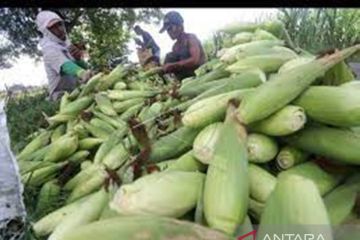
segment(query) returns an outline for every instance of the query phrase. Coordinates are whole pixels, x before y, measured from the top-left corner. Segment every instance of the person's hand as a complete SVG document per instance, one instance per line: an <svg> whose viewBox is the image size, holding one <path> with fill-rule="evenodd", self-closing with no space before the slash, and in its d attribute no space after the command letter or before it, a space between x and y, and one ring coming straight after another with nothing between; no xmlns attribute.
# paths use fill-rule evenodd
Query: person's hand
<svg viewBox="0 0 360 240"><path fill-rule="evenodd" d="M78 60L82 60L81 59L83 55L83 51L81 50L76 46L72 44L71 46L70 44L69 50L70 54L74 57L74 59Z"/></svg>
<svg viewBox="0 0 360 240"><path fill-rule="evenodd" d="M135 40L136 44L142 46L143 45L141 40L137 38L133 39Z"/></svg>
<svg viewBox="0 0 360 240"><path fill-rule="evenodd" d="M170 63L167 63L162 66L162 70L165 74L166 73L172 72L172 71L174 67L174 65Z"/></svg>
<svg viewBox="0 0 360 240"><path fill-rule="evenodd" d="M80 83L84 84L85 83L93 76L94 76L94 72L90 70L86 70L82 72L80 76Z"/></svg>

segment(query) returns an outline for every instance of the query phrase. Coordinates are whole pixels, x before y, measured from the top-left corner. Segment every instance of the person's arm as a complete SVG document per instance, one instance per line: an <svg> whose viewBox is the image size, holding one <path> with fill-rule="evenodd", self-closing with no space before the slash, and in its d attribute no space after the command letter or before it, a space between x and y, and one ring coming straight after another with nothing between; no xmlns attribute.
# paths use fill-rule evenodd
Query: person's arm
<svg viewBox="0 0 360 240"><path fill-rule="evenodd" d="M163 70L165 73L169 73L178 71L183 69L185 70L189 70L193 69L197 66L199 66L201 61L201 46L200 46L198 41L196 38L192 36L189 40L189 45L190 57L187 59L172 63L168 63L163 66Z"/></svg>

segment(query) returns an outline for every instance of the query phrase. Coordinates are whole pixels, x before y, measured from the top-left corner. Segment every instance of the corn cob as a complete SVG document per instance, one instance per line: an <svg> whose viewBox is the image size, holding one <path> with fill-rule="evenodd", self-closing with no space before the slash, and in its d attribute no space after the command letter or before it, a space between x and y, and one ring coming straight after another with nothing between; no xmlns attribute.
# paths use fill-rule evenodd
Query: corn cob
<svg viewBox="0 0 360 240"><path fill-rule="evenodd" d="M276 36L280 36L282 32L283 28L283 24L279 21L269 21L271 22L253 23L248 23L238 22L229 24L218 30L218 32L221 32L233 35L242 32L253 32L257 30L258 29L262 29L267 31Z"/></svg>
<svg viewBox="0 0 360 240"><path fill-rule="evenodd" d="M123 121L117 118L110 117L102 113L95 110L91 111L93 112L95 116L104 121L105 121L114 127L118 129L121 129L126 128L126 123Z"/></svg>
<svg viewBox="0 0 360 240"><path fill-rule="evenodd" d="M251 198L257 201L262 203L266 203L267 200L274 189L276 185L277 179L271 174L262 168L254 164L249 164L249 176L250 190L250 194Z"/></svg>
<svg viewBox="0 0 360 240"><path fill-rule="evenodd" d="M358 89L353 89L341 87L325 86L313 86L304 92L294 103L304 108L308 116L316 121L335 126L345 127L360 126L360 93ZM334 99L338 99L335 101L330 101Z"/></svg>
<svg viewBox="0 0 360 240"><path fill-rule="evenodd" d="M118 82L114 85L113 89L116 90L122 90L126 89L127 86L126 83L122 82Z"/></svg>
<svg viewBox="0 0 360 240"><path fill-rule="evenodd" d="M93 92L94 91L96 86L104 76L104 75L105 74L100 72L89 79L84 87L81 91L79 95L79 99L80 98L89 94Z"/></svg>
<svg viewBox="0 0 360 240"><path fill-rule="evenodd" d="M193 151L190 151L184 154L173 162L173 163L168 166L166 170L189 171L195 171L204 172L206 168L206 166L199 161L194 157Z"/></svg>
<svg viewBox="0 0 360 240"><path fill-rule="evenodd" d="M272 34L266 31L261 29L256 29L254 33L253 40L280 40Z"/></svg>
<svg viewBox="0 0 360 240"><path fill-rule="evenodd" d="M115 131L115 128L107 122L95 117L91 119L90 124L94 126L102 129L108 133L109 134L110 134Z"/></svg>
<svg viewBox="0 0 360 240"><path fill-rule="evenodd" d="M50 162L38 161L33 160L31 161L19 161L18 164L20 170L20 174L23 175L29 172L31 172L44 167L49 166L54 164Z"/></svg>
<svg viewBox="0 0 360 240"><path fill-rule="evenodd" d="M111 169L115 169L119 167L125 163L130 157L129 153L127 151L123 145L122 141L121 143L120 143L116 145L106 154L101 162L108 168Z"/></svg>
<svg viewBox="0 0 360 240"><path fill-rule="evenodd" d="M283 73L288 71L300 65L306 64L314 60L315 60L315 56L309 56L305 57L301 57L295 58L289 61L284 64L279 68L278 73Z"/></svg>
<svg viewBox="0 0 360 240"><path fill-rule="evenodd" d="M79 139L79 140L90 137L89 135L90 135L89 131L85 128L83 124L79 123L77 123L71 128L69 128L69 129L68 133L73 132L74 132L78 135ZM71 127L72 126L68 126L70 127Z"/></svg>
<svg viewBox="0 0 360 240"><path fill-rule="evenodd" d="M135 98L131 99L123 101L119 101L113 102L113 107L117 113L122 113L128 109L128 108L137 104L143 103L145 99L143 98Z"/></svg>
<svg viewBox="0 0 360 240"><path fill-rule="evenodd" d="M330 221L332 225L338 225L342 223L351 213L356 201L357 195L358 190L359 192L359 184L355 185L351 184L345 184L336 188L325 196L324 201L326 207L329 215Z"/></svg>
<svg viewBox="0 0 360 240"><path fill-rule="evenodd" d="M80 165L80 167L81 171L89 167L93 164L91 160L87 160L83 161Z"/></svg>
<svg viewBox="0 0 360 240"><path fill-rule="evenodd" d="M98 149L94 157L94 163L100 163L108 152L118 144L124 136L125 135L123 131L119 130L109 136L101 145Z"/></svg>
<svg viewBox="0 0 360 240"><path fill-rule="evenodd" d="M69 121L74 120L76 118L75 114L65 114L59 113L55 115L50 117L45 116L46 121L48 122L50 126L55 126L61 123L65 123Z"/></svg>
<svg viewBox="0 0 360 240"><path fill-rule="evenodd" d="M62 169L67 163L68 162L61 162L59 163L55 163L49 166L44 167L36 170L32 172L29 172L21 176L22 183L25 185L33 187L37 187L42 185L50 179L52 178L52 176Z"/></svg>
<svg viewBox="0 0 360 240"><path fill-rule="evenodd" d="M270 81L268 81L258 87L254 93L250 94L243 99L239 107L239 118L246 124L261 120L269 116L282 108L293 100L313 82L319 77L323 76L326 71L340 61L341 61L360 49L360 45L356 45L356 46L345 49L341 51L293 68L285 73L279 74Z"/></svg>
<svg viewBox="0 0 360 240"><path fill-rule="evenodd" d="M208 90L213 89L223 89L228 92L234 90L256 87L266 81L266 77L263 72L258 69L251 69L253 70L245 71L244 73L233 76L226 78L209 82L206 82L185 90L180 90L179 93L182 96L194 97Z"/></svg>
<svg viewBox="0 0 360 240"><path fill-rule="evenodd" d="M285 170L304 162L308 159L309 154L298 149L294 147L288 146L284 146L280 151L276 158L276 162L278 167L281 169Z"/></svg>
<svg viewBox="0 0 360 240"><path fill-rule="evenodd" d="M285 107L266 118L262 120L253 123L248 126L251 131L262 133L271 136L281 136L288 135L297 131L304 127L306 120L306 116L303 108L301 107L290 105L285 106Z"/></svg>
<svg viewBox="0 0 360 240"><path fill-rule="evenodd" d="M104 91L110 88L117 82L122 80L122 79L127 73L126 69L124 69L124 67L120 65L118 65L107 75L103 76L96 87L97 90L100 91Z"/></svg>
<svg viewBox="0 0 360 240"><path fill-rule="evenodd" d="M78 173L64 185L64 190L69 191L73 190L76 186L82 184L82 183L87 181L95 172L102 168L102 165L96 164L94 163L84 170L83 170Z"/></svg>
<svg viewBox="0 0 360 240"><path fill-rule="evenodd" d="M216 58L213 59L205 63L195 70L195 74L197 78L198 77L202 76L211 71L216 64L220 63L220 60ZM188 77L190 78L183 79L182 82L183 83L187 82L185 81L190 81L195 78L193 77Z"/></svg>
<svg viewBox="0 0 360 240"><path fill-rule="evenodd" d="M53 132L52 131L51 138L51 142L53 142L60 138L61 136L65 134L66 130L66 125L64 124L60 124L62 125L57 126Z"/></svg>
<svg viewBox="0 0 360 240"><path fill-rule="evenodd" d="M280 67L286 62L295 58L296 54L294 52L294 55L287 54L281 53L283 54L270 54L264 55L266 54L246 57L243 59L238 60L234 63L226 68L226 70L232 73L240 73L247 69L258 68L266 73L277 72Z"/></svg>
<svg viewBox="0 0 360 240"><path fill-rule="evenodd" d="M240 49L242 50L235 55L237 61L250 57L265 55L270 55L270 56L274 55L276 56L283 55L294 58L294 59L289 61L293 61L298 58L299 58L297 54L295 52L288 48L281 46L274 46L269 48L269 47L264 48L262 47L258 48Z"/></svg>
<svg viewBox="0 0 360 240"><path fill-rule="evenodd" d="M250 162L259 163L263 163L268 162L275 158L275 157L278 152L278 146L275 140L265 135L253 133L248 136L247 143L248 158Z"/></svg>
<svg viewBox="0 0 360 240"><path fill-rule="evenodd" d="M60 187L57 183L55 179L46 183L42 186L39 194L37 200L36 208L35 213L36 211L36 216L43 216L49 213L55 206L55 204L58 200L60 192Z"/></svg>
<svg viewBox="0 0 360 240"><path fill-rule="evenodd" d="M105 205L108 200L108 195L104 189L102 189L87 199L80 205L78 209L66 216L54 230L50 236L49 235L49 240L57 240L66 239L62 237L64 237L66 233L73 232L77 228L83 225L85 225L97 220L99 217Z"/></svg>
<svg viewBox="0 0 360 240"><path fill-rule="evenodd" d="M211 159L213 158L214 150L217 140L221 131L221 128L223 124L222 122L217 122L219 123L214 123L209 125L202 130L196 137L193 144L193 151L194 157L200 161L205 164L210 164Z"/></svg>
<svg viewBox="0 0 360 240"><path fill-rule="evenodd" d="M140 104L136 104L129 108L124 112L121 115L119 119L124 120L122 121L127 121L132 117L138 113L144 105L144 103L138 103Z"/></svg>
<svg viewBox="0 0 360 240"><path fill-rule="evenodd" d="M110 207L118 212L118 213L128 215L145 215L149 214L158 216L179 217L183 215L196 206L198 194L202 186L205 176L204 174L197 172L169 171L162 172L154 173L143 177L130 184L121 186L115 195L114 199L110 202ZM166 190L167 194L165 195L158 194L160 192Z"/></svg>
<svg viewBox="0 0 360 240"><path fill-rule="evenodd" d="M316 237L320 233L326 239L332 239L332 235L330 223L324 203L316 187L313 182L300 176L292 175L284 175L280 174L275 188L268 201L262 214L259 229L256 236L263 240L266 234L276 234L280 235L289 232L289 231L295 234L315 234ZM317 227L313 227L313 225L317 225Z"/></svg>
<svg viewBox="0 0 360 240"><path fill-rule="evenodd" d="M87 200L90 196L87 196L75 202L68 205L66 205L54 211L43 217L39 220L33 224L33 229L36 235L36 236L40 237L48 235L52 232L65 217L79 208L83 202Z"/></svg>
<svg viewBox="0 0 360 240"><path fill-rule="evenodd" d="M314 182L314 183L317 187L319 191L320 195L324 195L336 187L337 184L343 179L343 175L338 175L328 173L321 168L316 164L312 162L305 162L307 163L300 164L281 173L286 174L298 175L304 178L306 178Z"/></svg>
<svg viewBox="0 0 360 240"><path fill-rule="evenodd" d="M56 141L52 143L51 144L47 152L44 157L44 161L48 161L53 162L64 160L64 159L72 154L77 150L78 146L78 137L75 135L64 135Z"/></svg>
<svg viewBox="0 0 360 240"><path fill-rule="evenodd" d="M176 157L190 150L192 146L194 140L196 136L200 131L202 129L196 129L185 127L180 127L179 129L159 139L152 144L152 148L149 160L153 162L157 162L168 159Z"/></svg>
<svg viewBox="0 0 360 240"><path fill-rule="evenodd" d="M85 138L79 141L79 149L82 150L88 150L92 149L97 146L104 142L104 140L99 138Z"/></svg>
<svg viewBox="0 0 360 240"><path fill-rule="evenodd" d="M85 196L100 190L105 180L108 176L107 172L102 168L98 168L90 177L83 182L79 182L76 186L72 191L66 202L68 204L77 200Z"/></svg>
<svg viewBox="0 0 360 240"><path fill-rule="evenodd" d="M28 161L42 161L46 153L49 148L49 145L46 146L41 148L32 153L21 159L18 159L19 162Z"/></svg>
<svg viewBox="0 0 360 240"><path fill-rule="evenodd" d="M359 165L360 163L359 159L360 153L360 135L357 133L346 129L332 128L324 126L319 125L317 126L311 126L307 127L295 134L290 136L285 137L285 139L289 144L302 150L307 152L316 154L327 157L331 160L334 160L348 164L352 164Z"/></svg>
<svg viewBox="0 0 360 240"><path fill-rule="evenodd" d="M110 134L109 131L105 130L102 128L97 127L84 121L81 122L81 123L86 129L88 131L92 134L91 135L97 138L103 139L107 139Z"/></svg>
<svg viewBox="0 0 360 240"><path fill-rule="evenodd" d="M79 164L83 161L87 159L86 158L90 155L90 152L85 150L81 150L79 151L78 151L72 155L68 157L68 161L75 164Z"/></svg>
<svg viewBox="0 0 360 240"><path fill-rule="evenodd" d="M216 145L214 151L214 155L208 168L205 182L204 197L204 211L206 220L211 228L220 230L230 235L234 234L238 225L243 223L246 217L249 195L248 164L246 146L246 130L242 126L238 124L234 118L234 108L230 105L228 109L227 117L222 128Z"/></svg>
<svg viewBox="0 0 360 240"><path fill-rule="evenodd" d="M61 114L68 115L78 115L81 111L89 106L93 102L93 98L90 96L85 96L67 104L60 113Z"/></svg>
<svg viewBox="0 0 360 240"><path fill-rule="evenodd" d="M347 82L349 82L355 79L355 77L353 73L351 68L344 62L346 61L340 61L339 63L334 66L326 72L324 77L319 83L322 85L330 85L337 86Z"/></svg>
<svg viewBox="0 0 360 240"><path fill-rule="evenodd" d="M158 93L157 91L153 91L147 90L148 91L130 90L108 90L108 94L107 94L110 99L123 101L135 98L145 98L154 96Z"/></svg>
<svg viewBox="0 0 360 240"><path fill-rule="evenodd" d="M27 158L33 153L37 150L49 143L51 132L47 131L45 131L41 133L36 137L28 144L26 146L17 156L18 161L19 160L23 160Z"/></svg>
<svg viewBox="0 0 360 240"><path fill-rule="evenodd" d="M254 34L250 32L243 32L236 34L232 39L232 43L235 44L241 44L249 42L252 40Z"/></svg>
<svg viewBox="0 0 360 240"><path fill-rule="evenodd" d="M73 101L74 100L78 97L80 93L80 89L79 88L75 88L70 94L68 98L69 98L69 100Z"/></svg>
<svg viewBox="0 0 360 240"><path fill-rule="evenodd" d="M116 116L117 114L115 110L114 110L111 102L109 98L104 94L96 94L95 96L95 100L97 104L97 105L101 111L105 114L109 116Z"/></svg>
<svg viewBox="0 0 360 240"><path fill-rule="evenodd" d="M244 89L242 90L238 90L222 94L217 95L212 97L203 99L190 106L185 112L182 118L183 125L190 127L195 128L203 127L215 122L223 120L225 116L226 111L226 107L229 100L234 99L240 100L249 93L250 95L253 89Z"/></svg>
<svg viewBox="0 0 360 240"><path fill-rule="evenodd" d="M62 111L66 105L70 102L69 97L70 94L67 92L66 91L62 97L61 97L59 109L61 110L59 111Z"/></svg>
<svg viewBox="0 0 360 240"><path fill-rule="evenodd" d="M95 222L78 228L70 233L66 234L62 240L87 240L95 237L96 238L104 240L112 240L119 236L123 239L135 239L140 237L142 240L163 239L173 240L178 239L207 240L230 240L232 238L217 231L186 221L181 221L176 219L145 216L131 216L127 217L117 217Z"/></svg>

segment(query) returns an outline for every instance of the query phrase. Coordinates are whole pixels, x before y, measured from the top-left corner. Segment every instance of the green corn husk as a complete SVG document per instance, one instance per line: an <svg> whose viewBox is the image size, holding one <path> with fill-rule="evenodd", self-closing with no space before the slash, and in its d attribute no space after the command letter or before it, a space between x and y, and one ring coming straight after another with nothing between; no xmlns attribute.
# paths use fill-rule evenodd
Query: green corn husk
<svg viewBox="0 0 360 240"><path fill-rule="evenodd" d="M218 140L214 150L214 155L208 168L205 182L204 195L204 212L206 220L211 228L220 230L230 235L234 234L238 225L243 223L246 217L249 195L249 187L248 164L246 146L246 131L234 118L234 107L230 105L227 113L227 117L221 130Z"/></svg>
<svg viewBox="0 0 360 240"><path fill-rule="evenodd" d="M148 91L132 90L108 90L107 96L111 99L121 101L127 100L135 98L145 98L154 96L158 93L157 91L153 91L147 90Z"/></svg>
<svg viewBox="0 0 360 240"><path fill-rule="evenodd" d="M60 191L61 189L56 180L51 180L43 185L41 188L40 192L37 199L36 208L35 213L36 211L36 216L43 216L54 210L56 202L59 200Z"/></svg>
<svg viewBox="0 0 360 240"><path fill-rule="evenodd" d="M114 85L113 89L116 90L123 90L127 88L127 87L126 83L122 82L118 82Z"/></svg>
<svg viewBox="0 0 360 240"><path fill-rule="evenodd" d="M151 153L149 159L152 162L157 162L168 159L177 157L191 149L193 142L195 138L201 129L196 128L191 128L184 126L169 134L159 139L152 144L152 148Z"/></svg>
<svg viewBox="0 0 360 240"><path fill-rule="evenodd" d="M204 83L209 82L223 78L229 77L230 75L230 73L224 69L226 68L224 67L219 67L218 69L214 69L214 70L200 77L194 79L185 84L182 84L181 88L179 89L180 93L182 91L186 91L186 89L190 89L198 85Z"/></svg>
<svg viewBox="0 0 360 240"><path fill-rule="evenodd" d="M47 131L45 131L41 133L36 137L28 144L26 146L16 157L19 161L27 159L30 155L39 149L43 147L49 143L51 132Z"/></svg>
<svg viewBox="0 0 360 240"><path fill-rule="evenodd" d="M288 71L300 65L306 64L314 60L315 60L315 56L309 56L305 57L301 57L295 58L289 61L284 64L279 68L278 73L283 73Z"/></svg>
<svg viewBox="0 0 360 240"><path fill-rule="evenodd" d="M213 158L214 150L217 140L221 131L221 128L223 125L222 121L217 123L214 123L209 125L202 130L196 137L193 144L193 153L196 158L197 159L201 162L205 164L210 164L211 159Z"/></svg>
<svg viewBox="0 0 360 240"><path fill-rule="evenodd" d="M52 143L51 144L47 152L44 157L44 161L56 162L59 161L63 160L67 157L74 153L77 150L78 146L78 137L75 135L64 135L56 141Z"/></svg>
<svg viewBox="0 0 360 240"><path fill-rule="evenodd" d="M117 65L108 75L105 75L99 82L96 87L97 90L100 91L104 91L112 87L116 82L121 81L123 77L127 74L127 70L121 65Z"/></svg>
<svg viewBox="0 0 360 240"><path fill-rule="evenodd" d="M314 183L317 187L319 191L320 195L324 195L336 187L343 178L343 177L344 176L340 175L331 174L325 171L320 167L316 164L312 162L305 162L307 163L300 164L281 173L286 174L298 175L302 177L306 178L314 182Z"/></svg>
<svg viewBox="0 0 360 240"><path fill-rule="evenodd" d="M110 117L102 113L95 110L92 110L93 114L98 118L104 121L105 121L112 126L118 129L122 129L127 127L126 123L123 121L117 118Z"/></svg>
<svg viewBox="0 0 360 240"><path fill-rule="evenodd" d="M303 107L288 105L283 108L270 116L260 121L252 123L248 126L251 131L262 133L271 136L283 136L288 135L297 131L303 128L307 120Z"/></svg>
<svg viewBox="0 0 360 240"><path fill-rule="evenodd" d="M195 171L204 172L206 168L206 166L196 159L192 150L184 154L167 167L167 170L188 171Z"/></svg>
<svg viewBox="0 0 360 240"><path fill-rule="evenodd" d="M319 122L335 126L345 127L360 126L360 90L353 88L349 88L329 86L313 86L304 92L295 102L296 105L303 107L309 117ZM332 100L336 99L336 101Z"/></svg>
<svg viewBox="0 0 360 240"><path fill-rule="evenodd" d="M103 129L88 123L84 121L81 122L81 123L86 129L86 130L90 132L92 136L101 139L107 139L110 134L109 131Z"/></svg>
<svg viewBox="0 0 360 240"><path fill-rule="evenodd" d="M353 89L360 89L360 81L358 80L355 80L351 81L344 83L338 86L341 87Z"/></svg>
<svg viewBox="0 0 360 240"><path fill-rule="evenodd" d="M50 126L55 126L61 123L65 123L72 120L76 119L76 115L74 114L65 114L59 113L55 115L50 117L45 117L46 121L48 122Z"/></svg>
<svg viewBox="0 0 360 240"><path fill-rule="evenodd" d="M62 111L66 105L70 102L69 97L70 94L67 92L65 92L63 96L61 98L60 103L59 110Z"/></svg>
<svg viewBox="0 0 360 240"><path fill-rule="evenodd" d="M238 90L218 95L208 98L203 99L190 106L185 112L182 118L182 121L184 125L189 127L196 128L204 127L212 123L220 121L224 119L226 111L226 107L228 103L231 99L241 100L242 99L253 91L252 89L245 89L241 90Z"/></svg>
<svg viewBox="0 0 360 240"><path fill-rule="evenodd" d="M263 212L265 207L265 203L262 203L255 200L251 198L249 200L249 214L259 222L260 222L261 216Z"/></svg>
<svg viewBox="0 0 360 240"><path fill-rule="evenodd" d="M131 99L123 101L117 101L113 102L113 107L117 113L122 113L128 109L130 107L144 102L145 99L143 98L134 98L132 99Z"/></svg>
<svg viewBox="0 0 360 240"><path fill-rule="evenodd" d="M53 132L52 131L51 138L51 142L55 142L58 139L65 134L66 130L66 125L64 124L60 124L62 125L57 126Z"/></svg>
<svg viewBox="0 0 360 240"><path fill-rule="evenodd" d="M35 170L52 165L54 164L50 162L46 162L39 160L41 161L35 160L37 161L33 160L31 161L18 161L19 171L20 169L20 174L23 175L29 172L35 171Z"/></svg>
<svg viewBox="0 0 360 240"><path fill-rule="evenodd" d="M186 221L182 221L170 218L143 216L131 216L127 217L117 217L95 222L85 226L80 227L65 236L63 240L87 240L95 237L96 238L104 240L111 240L116 239L119 235L123 239L133 239L140 238L143 240L164 239L171 240L181 239L202 240L230 240L232 238L224 234L206 227Z"/></svg>
<svg viewBox="0 0 360 240"><path fill-rule="evenodd" d="M66 114L73 115L78 115L81 111L90 106L90 105L93 101L93 98L90 96L84 96L72 102L68 103L60 113L61 114L68 115Z"/></svg>
<svg viewBox="0 0 360 240"><path fill-rule="evenodd" d="M349 82L355 79L355 77L353 73L351 68L344 62L346 61L340 61L339 63L334 66L326 72L324 77L320 83L322 85L328 85L337 86L347 82Z"/></svg>
<svg viewBox="0 0 360 240"><path fill-rule="evenodd" d="M248 57L251 57L265 55L273 56L273 55L277 56L282 55L287 56L293 58L293 60L289 60L292 61L298 58L297 54L292 50L288 48L281 46L275 46L268 48L270 47L262 48L264 47L259 48L255 48L243 49L239 52L236 55L237 62ZM288 62L289 62L288 60L284 65Z"/></svg>
<svg viewBox="0 0 360 240"><path fill-rule="evenodd" d="M331 160L335 160L346 164L350 164L359 165L360 161L359 157L360 155L360 134L347 129L333 128L320 125L316 126L309 126L298 132L293 135L285 137L285 140L291 145L309 153L313 153L318 155L327 157Z"/></svg>
<svg viewBox="0 0 360 240"><path fill-rule="evenodd" d="M50 236L49 236L48 240L56 240L67 239L63 237L68 233L71 233L79 227L90 223L95 221L99 218L102 211L108 201L108 194L103 188L99 191L91 196L82 203L79 208L75 210L64 218L60 223L54 230Z"/></svg>
<svg viewBox="0 0 360 240"><path fill-rule="evenodd" d="M293 69L281 74L277 74L271 81L268 81L256 88L255 91L244 98L241 103L238 110L240 120L246 124L261 120L269 116L282 108L293 100L312 83L318 78L324 75L326 71L339 62L346 58L360 49L360 45L356 45L356 46L345 49L341 51L293 68Z"/></svg>
<svg viewBox="0 0 360 240"><path fill-rule="evenodd" d="M70 94L68 98L69 98L69 100L73 101L74 100L78 97L80 93L80 89L79 88L75 88Z"/></svg>
<svg viewBox="0 0 360 240"><path fill-rule="evenodd" d="M113 148L121 141L125 134L123 131L119 130L109 136L101 145L98 149L94 157L94 163L100 163L108 152Z"/></svg>
<svg viewBox="0 0 360 240"><path fill-rule="evenodd" d="M334 225L338 225L345 221L347 217L351 214L353 208L356 202L357 195L359 190L359 184L345 184L336 188L329 193L324 197L324 202L327 209L331 224Z"/></svg>
<svg viewBox="0 0 360 240"><path fill-rule="evenodd" d="M79 95L79 99L80 98L89 94L93 92L95 89L97 85L104 76L104 73L100 73L102 72L98 73L89 79L84 87L81 91Z"/></svg>
<svg viewBox="0 0 360 240"><path fill-rule="evenodd" d="M249 176L250 190L250 194L251 198L257 201L265 204L270 195L273 191L276 185L277 181L276 177L275 177L271 174L262 168L254 164L249 164Z"/></svg>
<svg viewBox="0 0 360 240"><path fill-rule="evenodd" d="M104 140L99 138L85 138L79 141L79 149L82 150L88 150L92 149L101 144L105 141Z"/></svg>
<svg viewBox="0 0 360 240"><path fill-rule="evenodd" d="M278 38L269 32L266 31L261 29L256 29L253 36L253 40L279 40Z"/></svg>
<svg viewBox="0 0 360 240"><path fill-rule="evenodd" d="M119 167L127 161L130 157L130 155L123 145L123 143L121 142L113 147L104 157L101 162L108 168L113 170Z"/></svg>
<svg viewBox="0 0 360 240"><path fill-rule="evenodd" d="M140 104L133 105L133 106L129 108L124 112L120 115L120 119L124 121L128 121L129 119L135 115L141 110L144 105L144 103L138 103Z"/></svg>
<svg viewBox="0 0 360 240"><path fill-rule="evenodd" d="M80 166L81 171L88 168L89 167L93 164L91 160L86 160L82 162Z"/></svg>
<svg viewBox="0 0 360 240"><path fill-rule="evenodd" d="M275 158L275 157L278 152L278 146L275 140L265 135L253 133L248 136L247 141L247 146L248 156L249 162L259 163L263 163L268 162Z"/></svg>
<svg viewBox="0 0 360 240"><path fill-rule="evenodd" d="M48 148L49 150L50 145L48 145L39 149L27 156L21 159L18 159L19 162L28 161L42 161L44 159L45 153L46 155Z"/></svg>
<svg viewBox="0 0 360 240"><path fill-rule="evenodd" d="M278 36L281 34L283 25L280 21L271 21L269 22L256 23L242 22L236 22L225 25L225 26L218 30L218 32L221 32L232 35L243 32L253 32L257 30L258 29L262 29L267 31L276 36Z"/></svg>
<svg viewBox="0 0 360 240"><path fill-rule="evenodd" d="M285 63L295 58L297 54L287 54L281 53L283 54L273 54L249 56L242 59L238 60L234 63L226 68L229 72L234 73L240 73L247 69L257 68L265 72L266 73L277 72L280 67Z"/></svg>
<svg viewBox="0 0 360 240"><path fill-rule="evenodd" d="M68 156L68 161L71 163L78 164L82 164L80 163L86 160L86 159L90 154L90 152L85 150L82 150L78 151L69 157Z"/></svg>
<svg viewBox="0 0 360 240"><path fill-rule="evenodd" d="M65 217L73 212L78 209L81 204L87 200L90 196L87 196L75 202L68 205L66 205L54 211L43 217L39 220L33 224L33 229L36 235L36 236L40 237L48 235L54 230Z"/></svg>
<svg viewBox="0 0 360 240"><path fill-rule="evenodd" d="M183 215L196 206L198 194L202 186L205 176L204 174L197 172L171 171L165 171L163 172L154 173L143 177L130 184L124 185L120 187L110 205L111 208L124 215L148 215L165 216L177 218ZM158 193L166 189L166 195Z"/></svg>
<svg viewBox="0 0 360 240"><path fill-rule="evenodd" d="M97 171L101 171L103 167L102 165L96 164L94 163L84 170L83 170L78 173L63 186L64 190L68 191L72 191L76 186L86 181Z"/></svg>
<svg viewBox="0 0 360 240"><path fill-rule="evenodd" d="M278 177L278 181L274 190L270 196L261 217L260 225L257 234L257 238L262 239L268 234L272 235L275 234L279 235L290 232L296 234L315 234L317 237L319 233L326 239L332 239L332 233L330 223L324 203L317 188L312 181L309 180L300 176L292 175L286 175L280 174Z"/></svg>
<svg viewBox="0 0 360 240"><path fill-rule="evenodd" d="M220 60L216 58L213 59L205 63L195 70L195 73L196 77L199 77L204 75L209 72L213 70L214 65L215 65L220 62ZM185 79L183 79L182 82L183 83L187 82L185 81L190 81L194 79L194 77L190 77Z"/></svg>
<svg viewBox="0 0 360 240"><path fill-rule="evenodd" d="M252 39L254 34L250 32L243 32L236 34L232 39L232 43L235 44L240 44L250 42Z"/></svg>
<svg viewBox="0 0 360 240"><path fill-rule="evenodd" d="M283 170L286 170L294 166L304 162L308 160L309 154L291 146L284 146L280 151L276 158L276 163L279 168Z"/></svg>
<svg viewBox="0 0 360 240"><path fill-rule="evenodd" d="M198 85L192 88L189 88L185 90L180 90L179 93L182 96L194 97L210 89L223 89L228 92L232 90L236 90L248 88L256 87L266 81L266 76L261 70L257 69L251 69L239 74L218 80L204 83Z"/></svg>
<svg viewBox="0 0 360 240"><path fill-rule="evenodd" d="M52 179L54 175L55 174L63 168L69 162L62 162L58 163L55 163L51 165L43 167L32 172L29 172L21 176L21 180L24 185L28 187L37 187L42 185L46 182Z"/></svg>
<svg viewBox="0 0 360 240"><path fill-rule="evenodd" d="M115 131L115 129L112 125L107 122L95 117L91 119L90 124L94 126L102 129L109 133L109 134Z"/></svg>
<svg viewBox="0 0 360 240"><path fill-rule="evenodd" d="M114 110L111 102L109 98L104 94L96 94L95 96L95 100L97 104L98 108L99 106L100 111L109 116L116 116L117 114L115 110Z"/></svg>

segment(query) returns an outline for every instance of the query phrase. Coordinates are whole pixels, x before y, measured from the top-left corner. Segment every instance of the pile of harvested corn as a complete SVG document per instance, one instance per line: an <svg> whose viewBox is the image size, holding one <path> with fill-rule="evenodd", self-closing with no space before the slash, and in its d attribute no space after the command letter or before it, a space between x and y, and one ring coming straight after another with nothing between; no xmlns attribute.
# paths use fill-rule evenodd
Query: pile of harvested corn
<svg viewBox="0 0 360 240"><path fill-rule="evenodd" d="M49 240L132 239L231 239L251 231L254 224L259 224L258 239L268 233L270 226L279 225L279 231L285 231L288 225L302 226L300 231L314 232L313 225L322 225L321 233L331 238L331 225L338 225L357 218L354 208L360 185L360 178L357 167L360 163L360 133L355 127L360 126L360 90L344 60L360 49L360 44L321 57L297 52L285 46L285 42L275 36L274 25L261 26L231 27L223 30L229 40L216 59L210 61L196 71L197 76L183 80L181 84L159 81L155 70L133 74L131 69L119 66L108 74L100 73L73 92L62 97L60 109L55 116L47 117L50 127L41 130L28 146L17 156L25 188L39 190L33 229L38 236L49 236ZM325 77L343 85L325 86ZM52 206L58 202L57 210Z"/></svg>

